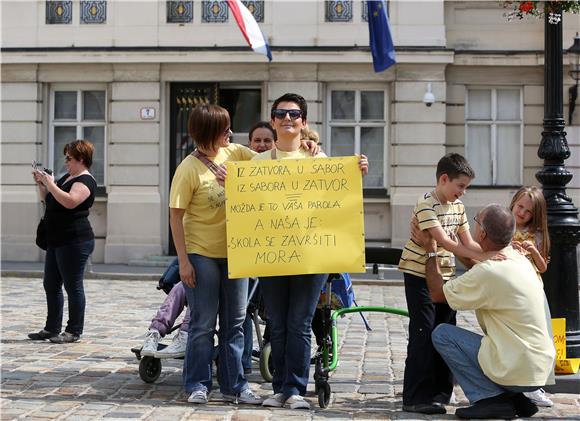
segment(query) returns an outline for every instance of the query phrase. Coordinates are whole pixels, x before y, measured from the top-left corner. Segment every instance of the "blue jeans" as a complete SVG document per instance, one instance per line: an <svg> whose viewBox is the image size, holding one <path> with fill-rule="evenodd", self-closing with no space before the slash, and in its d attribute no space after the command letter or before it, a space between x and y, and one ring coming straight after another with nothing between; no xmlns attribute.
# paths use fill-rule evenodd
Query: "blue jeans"
<svg viewBox="0 0 580 421"><path fill-rule="evenodd" d="M309 376L311 349L311 324L322 287L329 275L324 274L270 277L260 277L260 283L268 320L271 324L271 335L272 357L274 372L272 384L274 393L282 393L286 398L293 395L305 395Z"/></svg>
<svg viewBox="0 0 580 421"><path fill-rule="evenodd" d="M214 351L214 338L217 316L219 312L219 377L220 391L224 394L233 395L238 394L248 387L242 368L242 356L244 345L244 339L242 325L245 317L248 282L247 278L235 279L228 279L227 259L223 258L211 258L195 254L188 254L195 271L196 281L196 288L185 287L191 318L183 370L183 380L185 391L189 393L200 390L210 392L212 384L212 373L211 368Z"/></svg>
<svg viewBox="0 0 580 421"><path fill-rule="evenodd" d="M488 378L484 373L478 361L478 355L483 337L473 332L448 324L441 324L435 328L432 334L433 345L446 362L470 403L473 404L478 401L508 392L528 392L537 390L539 386L511 386L499 385Z"/></svg>
<svg viewBox="0 0 580 421"><path fill-rule="evenodd" d="M243 324L244 338L244 349L242 359L243 369L251 369L252 367L253 336L253 321L252 314L247 310L245 319ZM257 280L250 277L248 287L248 293L249 295L254 284ZM259 294L259 286L255 292L252 298L252 303L255 303L257 298L256 295ZM248 295L248 304L247 309L250 305L250 300Z"/></svg>
<svg viewBox="0 0 580 421"><path fill-rule="evenodd" d="M62 289L63 285L67 293L69 317L65 331L79 336L83 333L85 309L86 303L83 284L85 265L94 248L94 239L79 243L47 249L45 260L43 284L47 301L47 317L44 329L54 333L60 333L62 328L64 298Z"/></svg>

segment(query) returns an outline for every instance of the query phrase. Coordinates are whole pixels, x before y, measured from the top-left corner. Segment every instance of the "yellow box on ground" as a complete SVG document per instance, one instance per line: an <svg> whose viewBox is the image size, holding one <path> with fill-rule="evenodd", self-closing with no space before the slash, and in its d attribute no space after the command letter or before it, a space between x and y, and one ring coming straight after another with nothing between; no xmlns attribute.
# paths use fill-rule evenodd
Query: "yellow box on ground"
<svg viewBox="0 0 580 421"><path fill-rule="evenodd" d="M552 323L554 342L556 349L556 359L555 374L574 374L578 371L580 364L580 358L574 358L568 359L566 355L566 333L565 335L566 322L566 318L558 318L552 319Z"/></svg>
<svg viewBox="0 0 580 421"><path fill-rule="evenodd" d="M365 246L361 172L358 166L358 156L334 158L227 162L226 201L226 210L229 277L266 276L347 272L361 273L365 271Z"/></svg>

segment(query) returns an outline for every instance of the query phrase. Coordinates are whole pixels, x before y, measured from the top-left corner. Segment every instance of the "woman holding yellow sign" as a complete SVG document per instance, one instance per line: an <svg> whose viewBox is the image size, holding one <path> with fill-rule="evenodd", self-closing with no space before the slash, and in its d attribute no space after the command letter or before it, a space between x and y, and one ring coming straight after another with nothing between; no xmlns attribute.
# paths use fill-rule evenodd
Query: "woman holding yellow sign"
<svg viewBox="0 0 580 421"><path fill-rule="evenodd" d="M276 407L286 407L292 409L309 409L310 405L304 398L309 376L311 341L311 323L322 288L328 274L308 274L306 275L297 275L261 277L260 282L268 317L271 324L271 339L274 374L272 383L274 394L263 402L263 406ZM307 117L307 104L304 98L298 94L287 93L274 102L271 111L271 123L277 134L276 148L256 155L253 160L286 159L303 159L311 157L308 151L301 149L301 131L306 127ZM368 172L368 159L362 154L359 163L363 176ZM314 158L325 158L325 154L319 153Z"/></svg>
<svg viewBox="0 0 580 421"><path fill-rule="evenodd" d="M184 390L189 393L188 402L200 404L207 403L212 383L212 374L211 370L216 322L219 313L219 378L220 390L226 400L236 403L261 404L262 400L249 387L242 368L242 356L244 341L242 325L245 318L248 283L248 278L228 280L225 210L225 191L218 179L223 181L225 171L222 165L227 161L250 160L256 153L242 145L230 143L230 118L227 110L217 105L203 104L193 110L189 120L189 133L196 143L197 149L180 163L172 180L170 196L170 224L178 257L180 278L184 285L191 316L183 370ZM314 153L318 152L317 144L309 144Z"/></svg>

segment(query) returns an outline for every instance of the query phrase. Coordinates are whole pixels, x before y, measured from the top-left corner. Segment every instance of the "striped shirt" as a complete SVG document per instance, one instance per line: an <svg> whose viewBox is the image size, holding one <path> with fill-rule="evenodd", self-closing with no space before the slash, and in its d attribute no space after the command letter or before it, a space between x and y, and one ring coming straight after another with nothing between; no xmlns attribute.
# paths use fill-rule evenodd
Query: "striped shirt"
<svg viewBox="0 0 580 421"><path fill-rule="evenodd" d="M469 226L463 204L459 199L452 203L442 204L430 193L425 193L418 201L414 209L414 214L417 218L419 223L419 228L422 230L439 226L444 230L447 236L451 237L451 234L457 235L462 232L469 231ZM399 270L406 273L425 278L426 276L426 250L410 239L405 246L399 264ZM446 280L450 279L455 273L455 259L452 253L439 246L437 250L442 277Z"/></svg>

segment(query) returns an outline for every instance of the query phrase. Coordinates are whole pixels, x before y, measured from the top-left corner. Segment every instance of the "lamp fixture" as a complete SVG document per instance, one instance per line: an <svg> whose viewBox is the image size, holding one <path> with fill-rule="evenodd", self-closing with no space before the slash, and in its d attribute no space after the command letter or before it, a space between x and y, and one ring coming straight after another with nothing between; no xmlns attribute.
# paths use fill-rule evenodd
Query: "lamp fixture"
<svg viewBox="0 0 580 421"><path fill-rule="evenodd" d="M580 77L580 37L577 31L573 44L567 51L570 57L570 62L571 68L569 74L576 83L569 88L569 125L572 125L573 117L574 112L576 104L576 100L578 96L578 88Z"/></svg>

